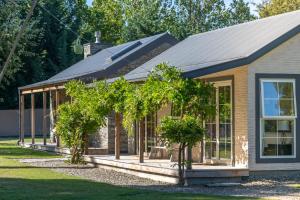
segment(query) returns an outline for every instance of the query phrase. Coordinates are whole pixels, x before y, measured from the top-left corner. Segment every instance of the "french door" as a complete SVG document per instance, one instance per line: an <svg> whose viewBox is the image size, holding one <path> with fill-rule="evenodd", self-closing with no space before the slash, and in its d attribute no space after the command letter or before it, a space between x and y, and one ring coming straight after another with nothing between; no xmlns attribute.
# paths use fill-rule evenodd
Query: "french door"
<svg viewBox="0 0 300 200"><path fill-rule="evenodd" d="M232 81L222 81L214 83L215 89L214 102L216 106L216 116L208 121L206 123L207 133L204 144L204 162L211 164L231 164L232 158L232 97Z"/></svg>

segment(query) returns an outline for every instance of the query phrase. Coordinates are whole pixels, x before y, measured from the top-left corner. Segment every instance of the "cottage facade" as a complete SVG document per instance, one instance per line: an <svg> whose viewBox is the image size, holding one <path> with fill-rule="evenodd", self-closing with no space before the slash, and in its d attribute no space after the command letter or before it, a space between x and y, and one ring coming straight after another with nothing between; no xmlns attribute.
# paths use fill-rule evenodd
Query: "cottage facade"
<svg viewBox="0 0 300 200"><path fill-rule="evenodd" d="M125 73L124 77L131 82L140 82L146 79L150 70L158 64L165 62L182 70L184 76L211 82L215 87L215 100L218 113L214 119L206 123L208 139L192 149L193 170L186 174L186 178L190 179L191 183L202 183L211 178L216 181L239 177L247 176L252 173L264 173L280 171L288 172L300 169L300 123L299 119L300 105L300 11L288 13L191 36L154 56L146 62L130 69ZM139 124L135 124L135 134L128 137L124 131L121 141L121 152L127 155L144 155L149 159L162 159L168 162L176 160L157 139L155 128L160 122L163 116L172 114L172 107L168 106L146 118L145 124L146 134L144 139L145 149L138 149L141 142ZM159 164L155 168L150 164L135 164L125 157L121 164L108 157L104 158L100 156L96 162L95 158L87 158L88 162L92 160L101 165L109 166L129 172L147 173L156 178L160 176L169 178L176 177L176 173L169 168L167 164ZM106 155L115 153L114 132L115 123L113 117L109 117L108 127L100 130L98 135L100 139L94 144L101 149L106 149L100 153ZM21 94L24 88L20 88Z"/></svg>

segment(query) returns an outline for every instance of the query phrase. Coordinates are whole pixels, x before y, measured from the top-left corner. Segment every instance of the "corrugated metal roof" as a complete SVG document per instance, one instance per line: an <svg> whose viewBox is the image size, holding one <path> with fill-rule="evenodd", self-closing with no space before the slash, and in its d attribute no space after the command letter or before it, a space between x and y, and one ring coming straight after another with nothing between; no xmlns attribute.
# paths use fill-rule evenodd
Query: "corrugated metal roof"
<svg viewBox="0 0 300 200"><path fill-rule="evenodd" d="M120 61L126 60L129 55L132 55L139 50L144 49L147 45L151 44L161 38L165 37L177 41L167 33L163 33L153 36L144 38L126 43L108 48L102 50L97 53L86 58L80 61L68 68L59 73L47 80L18 88L21 89L30 88L59 83L64 82L71 79L78 78L94 73L107 70L114 65ZM130 50L122 53L116 58L112 60L110 59L112 55L114 55L123 50L132 46L138 42L142 43L140 45L130 49ZM157 44L158 46L161 44Z"/></svg>
<svg viewBox="0 0 300 200"><path fill-rule="evenodd" d="M192 72L197 71L198 75L205 75L201 71L206 70L211 73L214 72L213 67L217 67L224 70L235 65L247 64L258 58L299 32L300 26L300 10L257 20L212 31L193 35L175 45L142 65L129 73L124 77L130 80L139 80L144 79L152 68L161 63L165 62L171 65L179 68L192 77ZM223 68L222 66L229 66Z"/></svg>

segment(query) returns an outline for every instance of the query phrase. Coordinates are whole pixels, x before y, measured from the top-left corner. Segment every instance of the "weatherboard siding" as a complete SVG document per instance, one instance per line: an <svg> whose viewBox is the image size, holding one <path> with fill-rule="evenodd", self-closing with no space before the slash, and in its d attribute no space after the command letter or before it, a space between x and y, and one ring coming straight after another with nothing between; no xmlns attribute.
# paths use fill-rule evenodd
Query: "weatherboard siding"
<svg viewBox="0 0 300 200"><path fill-rule="evenodd" d="M248 116L249 142L249 168L251 171L274 170L300 170L300 163L256 163L256 131L255 94L256 96L255 87L255 74L267 73L268 74L300 74L300 34L298 34L273 50L249 65L248 88L248 111L249 109ZM296 130L297 137L300 137L300 130ZM300 103L300 98L296 100ZM300 109L299 105L297 109ZM299 149L299 144L297 144Z"/></svg>

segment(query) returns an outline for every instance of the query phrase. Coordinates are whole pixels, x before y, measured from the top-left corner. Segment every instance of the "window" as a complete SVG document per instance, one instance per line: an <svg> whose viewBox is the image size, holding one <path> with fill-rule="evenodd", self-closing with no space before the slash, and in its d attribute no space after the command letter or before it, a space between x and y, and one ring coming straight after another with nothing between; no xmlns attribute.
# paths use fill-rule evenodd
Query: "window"
<svg viewBox="0 0 300 200"><path fill-rule="evenodd" d="M295 130L296 116L295 81L292 79L280 79L276 80L272 79L261 79L261 94L262 110L261 117L261 141L261 157L268 158L295 157Z"/></svg>

